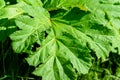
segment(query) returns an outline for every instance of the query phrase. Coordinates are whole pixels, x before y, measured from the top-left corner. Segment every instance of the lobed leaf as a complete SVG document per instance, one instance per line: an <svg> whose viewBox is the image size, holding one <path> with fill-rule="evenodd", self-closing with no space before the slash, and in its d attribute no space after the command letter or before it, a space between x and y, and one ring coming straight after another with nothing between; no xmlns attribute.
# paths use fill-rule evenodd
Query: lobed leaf
<svg viewBox="0 0 120 80"><path fill-rule="evenodd" d="M43 80L47 80L49 78L51 80L63 80L61 79L72 80L70 79L76 80L75 69L77 70L79 74L82 73L84 74L88 72L89 68L91 65L91 56L89 54L89 50L82 45L81 46L81 42L83 41L72 38L78 34L76 33L72 35L71 34L73 30L71 26L71 29L70 26L60 22L53 21L53 29L49 35L45 40L43 43L43 47L42 45L41 48L39 48L37 52L36 52L31 55L26 59L29 64L32 65L36 66L40 64L40 63L44 63L38 67L33 73L34 74L39 76L43 76ZM70 67L72 74L66 74L66 69L69 70L69 67ZM65 33L67 33L72 36L71 37L67 35L63 34ZM49 68L48 67L46 71L44 71L48 65L50 65ZM73 70L72 68L71 66L73 66ZM68 67L66 67L67 65ZM73 74L74 72L74 76Z"/></svg>
<svg viewBox="0 0 120 80"><path fill-rule="evenodd" d="M18 53L28 49L33 43L38 42L40 45L40 39L38 39L42 36L40 36L41 32L42 32L49 28L50 24L49 15L46 10L41 7L37 7L35 8L31 6L25 6L24 5L23 10L25 10L25 13L29 14L27 15L23 15L19 16L16 20L16 24L21 30L18 31L14 33L10 36L13 41L14 41L13 43L13 47L14 51ZM37 11L38 13L36 13ZM38 15L39 14L39 17Z"/></svg>
<svg viewBox="0 0 120 80"><path fill-rule="evenodd" d="M29 65L34 66L36 68L33 73L34 74L38 76L42 76L42 80L77 80L77 76L81 74L87 74L92 64L92 58L90 54L92 52L96 53L97 58L102 58L102 61L105 61L106 57L108 57L110 52L117 52L116 48L118 48L118 51L120 53L120 45L119 39L120 41L119 28L119 8L120 8L117 3L120 3L115 1L111 2L108 0L75 0L68 0L70 1L64 0L41 0L43 3L43 8L41 2L40 3L36 3L37 1L33 2L33 0L20 0L24 2L22 4L19 8L23 10L23 14L18 16L20 17L15 19L16 25L19 29L19 30L13 33L10 37L11 38L13 42L12 44L14 51L18 53L22 52L26 52L30 53L28 58L26 58L27 61ZM37 43L40 47L35 47L33 43ZM38 48L34 51L31 51L33 47ZM42 34L44 38L41 37ZM35 3L33 5L32 2Z"/></svg>

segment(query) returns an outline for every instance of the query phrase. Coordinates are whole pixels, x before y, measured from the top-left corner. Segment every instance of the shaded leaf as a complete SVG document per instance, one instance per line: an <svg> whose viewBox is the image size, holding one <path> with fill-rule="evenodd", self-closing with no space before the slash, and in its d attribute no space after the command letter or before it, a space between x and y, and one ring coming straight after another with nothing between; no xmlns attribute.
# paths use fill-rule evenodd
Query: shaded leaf
<svg viewBox="0 0 120 80"><path fill-rule="evenodd" d="M79 8L84 10L83 7L85 8L84 5L88 0L68 0L70 1L66 0L44 0L43 3L44 7L48 9L49 10L55 10L61 8L66 9L70 7L81 7Z"/></svg>
<svg viewBox="0 0 120 80"><path fill-rule="evenodd" d="M16 32L16 27L14 21L12 20L5 19L1 19L0 22L0 41L5 41L8 37L8 36L14 32L15 30Z"/></svg>

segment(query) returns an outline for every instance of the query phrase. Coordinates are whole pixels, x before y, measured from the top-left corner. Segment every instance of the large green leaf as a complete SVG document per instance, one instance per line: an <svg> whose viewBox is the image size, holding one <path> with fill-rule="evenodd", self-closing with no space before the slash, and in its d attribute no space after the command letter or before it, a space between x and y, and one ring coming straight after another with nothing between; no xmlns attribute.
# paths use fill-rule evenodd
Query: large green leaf
<svg viewBox="0 0 120 80"><path fill-rule="evenodd" d="M26 59L30 66L35 66L35 70L32 73L38 76L42 76L42 80L77 80L77 76L81 74L87 74L92 64L91 63L92 58L90 54L92 52L96 53L97 58L102 58L103 61L108 57L110 52L117 51L115 48L118 48L119 52L120 50L120 44L119 39L120 41L119 28L119 23L118 24L113 20L115 20L119 22L119 10L118 4L110 3L109 0L105 1L93 0L40 0L43 2L43 8L41 3L40 6L35 6L40 4L36 4L37 0L36 0L35 5L31 3L34 0L18 0L21 1L19 2L24 1L22 5L19 7L23 12L22 16L21 14L16 20L15 18L16 25L19 29L19 30L15 32L10 36L13 42L12 44L14 51L18 53L22 52L26 52L30 53L29 57L27 58ZM33 43L37 43L40 47L35 47ZM34 46L36 49L35 51L31 51ZM47 10L43 9L44 6ZM113 10L111 9L116 9L118 10ZM115 13L117 15L112 15ZM42 34L44 38L41 37Z"/></svg>
<svg viewBox="0 0 120 80"><path fill-rule="evenodd" d="M41 37L40 34L42 32L49 28L50 24L50 22L49 15L47 11L41 7L37 7L35 8L31 6L27 5L26 4L23 8L24 12L28 14L28 16L26 15L19 16L16 20L16 25L22 30L20 30L16 32L10 36L14 42L13 43L13 49L16 50L14 51L18 53L22 51L27 50L28 47L29 49L31 45L36 42L39 44L40 44L40 40L39 38Z"/></svg>
<svg viewBox="0 0 120 80"><path fill-rule="evenodd" d="M120 40L119 36L120 37L119 33L120 25L119 27L120 22L120 18L119 20L120 14L119 16L120 8L120 3L119 5L120 1L118 0L112 0L114 1L108 0L91 0L90 2L89 0L87 4L86 2L86 5L89 11L93 13L97 19L97 21L100 21L98 22L110 28L115 31L115 34L113 39L112 40L112 44L113 42L112 46L113 44L114 48L118 48L118 51L120 55L120 47L119 43L120 45L119 38ZM104 15L104 18L100 17ZM94 6L92 5L90 4L94 4ZM97 7L94 7L95 6Z"/></svg>
<svg viewBox="0 0 120 80"><path fill-rule="evenodd" d="M53 80L64 80L62 79L69 80L76 80L75 70L73 69L76 69L80 75L80 73L84 73L83 74L87 73L91 65L91 58L89 52L89 51L86 47L85 49L85 44L84 42L83 44L81 39L76 39L79 33L80 35L79 31L75 31L75 29L70 26L65 24L58 21L53 21L53 28L50 34L47 38L43 43L43 45L39 48L37 52L33 53L30 57L27 58L28 63L31 65L37 66L38 65L41 63L44 63L38 67L33 73L36 75L41 76L43 76L43 80L48 80L46 79ZM49 66L50 64L50 68L47 68L48 64ZM70 73L68 74L69 69L70 67ZM48 70L44 71L46 68ZM72 66L74 67L71 67Z"/></svg>

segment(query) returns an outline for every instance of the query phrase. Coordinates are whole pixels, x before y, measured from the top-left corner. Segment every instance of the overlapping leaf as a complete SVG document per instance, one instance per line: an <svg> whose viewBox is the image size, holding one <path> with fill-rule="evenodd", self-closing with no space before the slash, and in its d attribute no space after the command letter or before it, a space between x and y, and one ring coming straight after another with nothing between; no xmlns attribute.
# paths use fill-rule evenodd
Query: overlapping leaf
<svg viewBox="0 0 120 80"><path fill-rule="evenodd" d="M10 36L14 42L13 43L13 49L18 53L25 50L30 47L33 43L38 42L36 43L40 44L39 37L40 39L40 34L43 30L44 31L49 28L50 24L49 15L47 11L41 7L34 7L27 5L26 5L22 7L25 13L29 14L27 15L23 15L17 18L16 21L16 25L22 30L20 30L16 32Z"/></svg>
<svg viewBox="0 0 120 80"><path fill-rule="evenodd" d="M84 38L80 38L84 41L82 42L88 43L90 49L92 49L96 54L98 58L102 57L103 61L109 54L109 52L113 50L113 49L112 45L111 47L112 41L116 40L114 38L116 37L114 36L116 32L115 31L111 26L107 24L107 20L105 20L105 17L104 12L98 13L99 14L103 15L101 16L96 16L92 13L88 12L87 13L83 11L79 10L79 8L73 8L69 13L64 16L63 15L62 21L63 21L68 24L71 25L78 30L83 34ZM56 18L53 16L56 20L58 18Z"/></svg>
<svg viewBox="0 0 120 80"><path fill-rule="evenodd" d="M105 60L106 56L107 58L112 50L113 52L116 47L120 49L119 42L118 43L119 37L119 26L113 21L116 17L118 22L119 22L118 17L119 19L118 11L119 13L119 6L117 5L113 5L113 3L106 3L107 1L105 3L98 0L48 0L43 0L43 6L48 10L50 10L51 19L50 20L49 14L40 4L40 7L36 6L31 3L33 1L21 0L25 2L25 6L20 7L24 12L24 14L20 16L15 20L16 24L20 30L19 30L15 32L10 36L13 41L13 49L18 53L23 52L27 52L27 51L32 52L29 57L27 58L26 59L29 64L36 67L35 71L32 73L38 76L42 76L42 80L77 80L77 74L86 74L91 66L91 58L90 51L94 51L98 58L102 58L102 60ZM49 29L49 31L48 35L44 40L40 40L41 38L42 32L47 31L45 30ZM32 44L36 43L36 42L41 46L37 48L35 52L31 51L31 46L35 46ZM67 10L63 10L62 11L63 7L68 8ZM114 11L109 8L110 7L113 9L118 9ZM56 12L54 11L58 11L56 9L60 10L61 8L61 11ZM52 16L52 11L55 12ZM117 14L114 17L113 13ZM78 8L72 8L76 6ZM103 8L106 6L108 8ZM38 5L36 2L34 3Z"/></svg>
<svg viewBox="0 0 120 80"><path fill-rule="evenodd" d="M97 0L99 1L95 0L93 0L89 1L86 5L88 6L88 10L94 14L97 19L98 22L106 26L107 27L108 27L115 31L115 34L113 39L112 40L112 44L113 42L112 46L113 44L114 48L118 48L119 54L120 52L120 46L119 43L120 45L119 41L120 37L119 39L120 35L119 34L119 30L120 18L119 20L120 15L119 14L120 10L120 6L119 2L120 4L119 0L113 0L111 3L111 0ZM92 5L90 4L93 4L97 7L95 7ZM100 17L103 16L104 14L105 18ZM106 19L106 23L105 21Z"/></svg>
<svg viewBox="0 0 120 80"><path fill-rule="evenodd" d="M73 68L77 70L79 74L82 73L84 74L88 72L89 68L91 65L91 58L89 52L89 50L85 47L85 43L82 43L83 41L79 39L79 40L75 38L81 33L70 26L60 22L53 21L53 28L52 32L51 32L49 37L47 37L47 38L39 50L31 55L31 56L27 58L28 63L31 65L37 66L38 65L41 63L44 63L38 67L33 73L36 75L41 76L43 76L43 80L48 80L46 79L53 80L63 80L61 79L69 80L73 79L74 80L76 79L75 74L75 70L73 70L71 66L73 66ZM69 66L72 73L66 74L66 70L67 71L69 70ZM50 69L49 67L45 72L44 70L49 64L50 65Z"/></svg>
<svg viewBox="0 0 120 80"><path fill-rule="evenodd" d="M19 7L7 6L7 7L0 9L0 19L6 18L10 19L14 18L19 15L23 13L23 12Z"/></svg>
<svg viewBox="0 0 120 80"><path fill-rule="evenodd" d="M50 10L54 10L62 8L62 9L66 9L70 7L76 7L76 6L82 9L86 8L84 6L84 4L88 1L90 0L68 0L70 1L66 0L43 0L43 4L46 9Z"/></svg>

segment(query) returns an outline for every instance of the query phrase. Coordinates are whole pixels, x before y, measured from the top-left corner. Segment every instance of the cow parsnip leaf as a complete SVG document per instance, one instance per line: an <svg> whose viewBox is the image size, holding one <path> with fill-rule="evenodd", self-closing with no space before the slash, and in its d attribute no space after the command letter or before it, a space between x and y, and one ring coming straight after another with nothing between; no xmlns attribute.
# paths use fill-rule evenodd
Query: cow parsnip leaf
<svg viewBox="0 0 120 80"><path fill-rule="evenodd" d="M100 12L97 14L102 14L102 16L96 16L92 13L88 12L85 12L78 9L80 8L74 8L64 16L62 18L62 21L65 21L63 22L73 26L75 28L80 31L82 32L78 34L81 34L85 37L78 37L80 38L84 41L83 42L88 44L90 49L92 49L96 54L99 59L101 56L104 61L105 59L105 58L109 56L109 52L112 51L113 51L113 46L111 46L111 45L115 39L114 40L116 33L116 31L111 26L107 24L108 22L109 21L105 20L105 16L104 12ZM54 19L58 19L60 18L61 20L61 17L55 16L53 16Z"/></svg>
<svg viewBox="0 0 120 80"><path fill-rule="evenodd" d="M42 6L42 2L38 0L35 1L29 0L30 1L26 0L22 0L18 1L18 3L13 5L10 5L6 7L1 9L0 12L0 19L5 18L6 18L10 19L15 18L21 14L25 13L24 12L24 10L22 10L28 6L29 5L33 6L32 7L36 6L37 7L41 7ZM33 4L33 2L34 2L34 3ZM30 8L29 9L30 11ZM37 11L37 10L36 9L36 11ZM35 13L35 12L34 11L34 13ZM26 7L25 7L25 6L26 6Z"/></svg>
<svg viewBox="0 0 120 80"><path fill-rule="evenodd" d="M119 32L120 26L119 28L120 21L119 17L120 17L119 13L120 11L120 6L119 2L120 4L119 0L113 0L111 3L111 0L90 0L92 1L87 1L89 2L85 4L87 5L89 11L92 12L95 16L100 18L100 17L104 15L105 17L106 18L101 18L103 22L104 19L104 21L107 20L107 23L103 25L106 25L107 27L111 27L111 29L115 31L114 39L112 39L112 44L113 42L112 46L113 44L114 48L118 48L118 51L120 55L120 51L119 38L120 37ZM93 5L90 4L92 4L95 3L95 7L96 6L95 8ZM99 14L99 12L103 12L103 14ZM98 21L102 23L100 20Z"/></svg>
<svg viewBox="0 0 120 80"><path fill-rule="evenodd" d="M14 51L18 53L22 51L24 51L28 49L30 45L31 46L33 43L38 42L40 45L39 37L40 39L40 34L43 30L44 31L49 28L50 24L49 15L47 11L41 7L37 7L35 8L31 6L27 6L27 5L23 7L24 13L26 13L29 15L27 16L28 15L24 16L26 15L19 16L16 20L16 25L22 30L20 30L14 33L10 36L11 38L14 42L12 43ZM31 18L32 17L34 18Z"/></svg>
<svg viewBox="0 0 120 80"><path fill-rule="evenodd" d="M116 43L113 41L115 41L119 44L117 37L118 39L119 35L119 32L118 34L119 29L117 30L115 26L116 24L113 24L113 22L111 22L112 17L114 17L115 15L113 16L113 13L116 13L117 18L118 17L120 16L117 16L117 13L119 13L119 7L117 6L110 6L113 4L102 4L98 1L90 0L92 1L89 1L87 5L90 12L85 12L81 11L78 9L76 9L76 8L71 11L65 16L62 18L66 18L65 19L68 24L72 24L72 25L77 27L90 37L94 39L95 39L95 38L94 34L99 38L98 40L96 38L97 44L96 46L99 46L99 48L94 48L95 46L96 45L92 46L91 46L96 53L99 59L102 55L102 57L104 60L106 55L106 57L108 56L110 51L112 50L113 52L113 48L119 47L118 48L120 47L119 45L118 45L115 46ZM98 42L103 46L103 44L107 44L104 47L106 46L106 49L102 48L100 50L100 45L98 45ZM90 4L94 4L95 2L96 7ZM118 9L115 11L110 11L112 10L116 9L114 8ZM119 20L117 20L117 25L118 23L119 25ZM110 44L110 42L113 46L111 48ZM110 8L103 8L105 7L106 7L106 6ZM101 36L102 41L98 41L101 40L100 39ZM98 35L100 36L100 37L99 37L98 36ZM105 6L103 7L101 6ZM78 21L79 19L79 23ZM114 19L113 21L115 21ZM114 25L114 27L112 26ZM117 27L119 27L118 25ZM88 5L89 4L91 5ZM87 17L84 17L85 16ZM93 29L90 29L91 28ZM102 39L103 38L105 39Z"/></svg>
<svg viewBox="0 0 120 80"><path fill-rule="evenodd" d="M15 18L16 25L20 30L17 31L13 33L10 37L11 38L13 42L12 44L14 51L18 53L23 52L29 52L30 54L28 58L26 58L27 61L29 65L34 66L35 66L35 70L32 73L38 76L42 76L42 80L77 80L77 76L82 73L83 74L87 74L92 64L91 62L92 58L90 54L91 51L95 53L98 58L102 58L103 61L108 57L110 52L115 50L116 52L115 48L119 48L118 49L120 53L120 44L119 39L120 41L119 28L119 7L116 1L110 2L109 0L105 1L99 0L49 0L41 0L43 3L43 8L41 2L40 4L35 2L34 1L35 5L31 3L34 0L18 0L23 3L18 7L23 10L23 14L21 15L16 19ZM33 53L32 49L31 49L34 43L38 43L40 46ZM44 36L43 32L48 30L46 29L49 29L47 36L42 41L41 39L41 35ZM41 6L36 6L39 5Z"/></svg>
<svg viewBox="0 0 120 80"><path fill-rule="evenodd" d="M43 78L43 80L48 80L46 79L53 80L64 80L62 79L69 80L76 80L75 69L77 70L79 74L82 73L84 74L87 73L91 65L91 57L89 53L89 49L87 48L85 48L85 42L84 44L82 40L75 38L78 36L79 32L78 31L74 31L76 30L70 26L58 21L53 21L53 28L50 34L43 43L43 46L40 47L39 50L31 55L26 59L29 64L32 65L37 66L41 63L44 63L38 67L33 73L33 74L44 77ZM70 66L72 74L66 74L66 69L68 72L69 68ZM46 69L46 71L44 71L45 69L48 65L50 65L49 68ZM83 35L80 36L83 37ZM71 65L73 66L72 68ZM70 63L67 63L68 62ZM67 66L69 67L66 67Z"/></svg>
<svg viewBox="0 0 120 80"><path fill-rule="evenodd" d="M42 65L36 69L33 73L34 74L40 76L40 75L43 76L43 80L49 80L47 79L52 80L63 80L61 79L65 80L63 79L68 80L76 80L77 74L76 76L74 69L70 66L72 65L67 64L61 65L60 60L59 62L58 58L50 57L52 58L48 60L50 61L48 61L43 65ZM49 67L49 68L46 67L50 66ZM46 68L46 72L45 70Z"/></svg>

